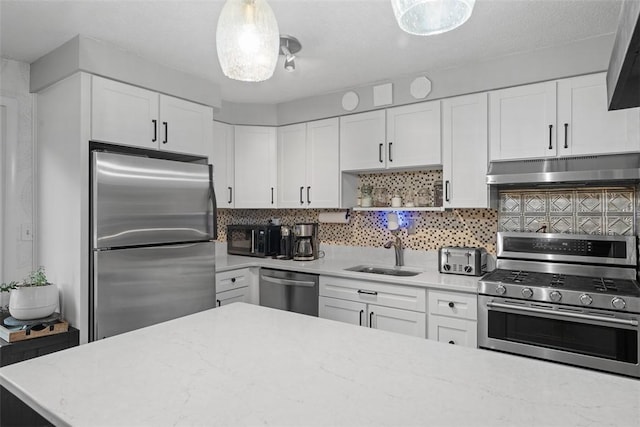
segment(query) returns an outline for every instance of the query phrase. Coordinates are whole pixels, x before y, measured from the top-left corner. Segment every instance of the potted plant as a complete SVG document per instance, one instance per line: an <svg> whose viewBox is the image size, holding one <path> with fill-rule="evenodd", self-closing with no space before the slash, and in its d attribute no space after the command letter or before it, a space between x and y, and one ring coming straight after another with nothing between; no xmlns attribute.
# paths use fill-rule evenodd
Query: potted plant
<svg viewBox="0 0 640 427"><path fill-rule="evenodd" d="M9 312L15 319L24 320L38 319L50 316L55 310L58 304L58 294L57 285L48 282L43 266L33 271L29 275L22 283L12 282L8 284L2 284L0 291L10 291L9 306Z"/></svg>

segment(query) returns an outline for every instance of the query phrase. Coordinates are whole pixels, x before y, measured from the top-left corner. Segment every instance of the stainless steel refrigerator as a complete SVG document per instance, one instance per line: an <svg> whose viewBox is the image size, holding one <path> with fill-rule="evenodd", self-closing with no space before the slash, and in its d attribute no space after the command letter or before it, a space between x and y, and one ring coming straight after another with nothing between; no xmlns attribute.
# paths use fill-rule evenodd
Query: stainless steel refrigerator
<svg viewBox="0 0 640 427"><path fill-rule="evenodd" d="M216 203L213 188L211 165L200 164L99 151L92 151L91 211L92 251L90 295L90 340L100 339L215 307L215 265Z"/></svg>

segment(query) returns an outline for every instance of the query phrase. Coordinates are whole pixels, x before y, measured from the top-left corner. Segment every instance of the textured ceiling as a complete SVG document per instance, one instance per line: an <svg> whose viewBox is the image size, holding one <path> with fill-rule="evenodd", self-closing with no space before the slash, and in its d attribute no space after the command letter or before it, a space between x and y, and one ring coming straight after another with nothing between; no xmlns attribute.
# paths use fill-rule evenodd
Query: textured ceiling
<svg viewBox="0 0 640 427"><path fill-rule="evenodd" d="M466 24L451 32L429 37L412 36L402 32L396 24L389 0L268 0L276 16L281 34L289 34L299 39L303 47L296 60L297 71L289 73L283 69L281 60L272 79L259 83L242 83L225 78L218 63L215 45L215 29L223 0L195 1L138 0L134 1L95 0L55 1L0 0L0 56L30 63L78 34L109 42L152 61L208 79L221 85L223 100L237 102L278 103L431 70L468 65L492 58L559 45L615 32L621 0L477 0L473 15Z"/></svg>

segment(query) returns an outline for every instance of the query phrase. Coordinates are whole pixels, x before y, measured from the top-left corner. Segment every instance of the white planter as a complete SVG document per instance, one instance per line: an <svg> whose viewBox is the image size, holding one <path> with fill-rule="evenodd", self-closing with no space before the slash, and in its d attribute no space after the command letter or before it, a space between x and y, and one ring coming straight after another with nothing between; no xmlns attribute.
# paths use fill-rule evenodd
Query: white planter
<svg viewBox="0 0 640 427"><path fill-rule="evenodd" d="M27 320L43 318L50 316L56 309L58 302L58 292L56 284L49 284L44 286L33 286L21 287L11 290L9 302L9 311L12 317L21 320Z"/></svg>

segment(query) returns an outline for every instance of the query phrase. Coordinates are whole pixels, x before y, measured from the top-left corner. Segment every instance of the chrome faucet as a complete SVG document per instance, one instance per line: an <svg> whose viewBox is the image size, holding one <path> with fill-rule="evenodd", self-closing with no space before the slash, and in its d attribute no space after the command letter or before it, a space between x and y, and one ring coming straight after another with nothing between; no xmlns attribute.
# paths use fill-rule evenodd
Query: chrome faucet
<svg viewBox="0 0 640 427"><path fill-rule="evenodd" d="M399 235L399 230L395 230L390 232L396 237L384 244L384 248L388 249L393 246L395 250L395 266L400 267L404 265L402 241Z"/></svg>

